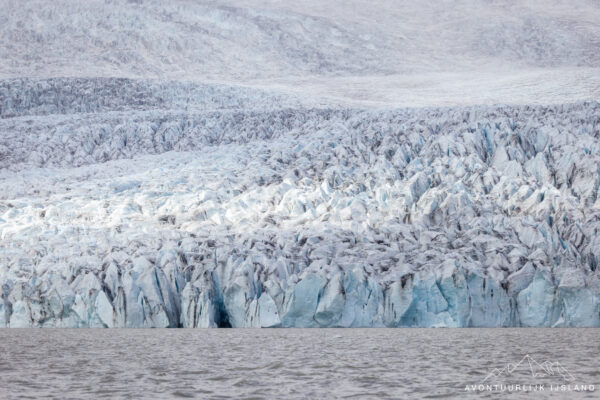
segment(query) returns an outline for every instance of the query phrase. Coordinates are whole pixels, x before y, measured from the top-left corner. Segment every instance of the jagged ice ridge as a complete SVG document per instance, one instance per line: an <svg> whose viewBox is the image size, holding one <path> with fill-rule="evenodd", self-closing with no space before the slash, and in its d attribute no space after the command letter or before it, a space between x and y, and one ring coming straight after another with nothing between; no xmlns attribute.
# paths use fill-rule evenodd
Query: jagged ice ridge
<svg viewBox="0 0 600 400"><path fill-rule="evenodd" d="M131 97L153 83L125 81L54 80L38 82L3 82L1 87L24 86L80 93L70 104L31 101L19 89L20 101L3 94L0 145L0 327L217 327L498 326L599 326L600 188L600 104L592 102L543 106L487 106L378 110L330 108L293 100L278 103L276 94L245 90L236 101L235 90L191 85L176 86L175 95L149 97L143 107L105 95L102 105L93 89L82 93L80 87L122 87ZM231 90L231 96L215 96L210 108L188 92ZM250 109L251 99L267 106Z"/></svg>

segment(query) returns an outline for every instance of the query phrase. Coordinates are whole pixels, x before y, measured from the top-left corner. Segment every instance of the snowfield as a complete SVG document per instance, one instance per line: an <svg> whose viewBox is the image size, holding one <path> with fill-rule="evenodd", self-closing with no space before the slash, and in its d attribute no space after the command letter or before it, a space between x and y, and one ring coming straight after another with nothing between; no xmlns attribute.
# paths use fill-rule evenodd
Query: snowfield
<svg viewBox="0 0 600 400"><path fill-rule="evenodd" d="M221 2L67 2L54 3L1 1L8 12L0 16L0 294L0 327L203 327L600 326L600 32L598 3L582 2L576 7L562 2L468 2L423 6L409 2L339 3Z"/></svg>

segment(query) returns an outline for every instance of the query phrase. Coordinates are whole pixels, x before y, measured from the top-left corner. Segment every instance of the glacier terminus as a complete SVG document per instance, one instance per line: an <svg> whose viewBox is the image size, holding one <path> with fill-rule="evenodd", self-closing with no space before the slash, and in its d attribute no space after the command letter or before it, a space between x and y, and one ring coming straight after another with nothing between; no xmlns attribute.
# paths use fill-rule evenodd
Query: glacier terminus
<svg viewBox="0 0 600 400"><path fill-rule="evenodd" d="M426 7L411 1L391 12L378 1L369 12L364 2L352 1L354 13L310 0L300 4L252 0L241 2L108 2L52 3L32 1L20 7L7 0L0 20L0 274L0 327L316 327L600 327L600 36L598 4L572 8L557 0L530 3L465 1ZM411 13L413 23L403 22L402 12Z"/></svg>

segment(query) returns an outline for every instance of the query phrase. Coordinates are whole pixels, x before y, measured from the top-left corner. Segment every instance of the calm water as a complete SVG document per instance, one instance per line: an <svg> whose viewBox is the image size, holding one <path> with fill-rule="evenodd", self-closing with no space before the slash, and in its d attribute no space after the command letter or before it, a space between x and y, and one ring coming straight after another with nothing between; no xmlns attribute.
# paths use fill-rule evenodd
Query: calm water
<svg viewBox="0 0 600 400"><path fill-rule="evenodd" d="M5 398L204 398L210 399L233 398L259 399L268 398L482 398L600 398L600 329L382 329L194 330L17 330L1 329L0 334L0 397ZM465 386L480 384L492 369L519 362L526 353L537 361L560 362L574 378L570 384L596 384L595 392L550 392L548 384L565 384L561 376L532 378L529 372L507 377L508 383L519 383L523 379L535 379L535 384L545 382L545 392L488 392L465 391Z"/></svg>

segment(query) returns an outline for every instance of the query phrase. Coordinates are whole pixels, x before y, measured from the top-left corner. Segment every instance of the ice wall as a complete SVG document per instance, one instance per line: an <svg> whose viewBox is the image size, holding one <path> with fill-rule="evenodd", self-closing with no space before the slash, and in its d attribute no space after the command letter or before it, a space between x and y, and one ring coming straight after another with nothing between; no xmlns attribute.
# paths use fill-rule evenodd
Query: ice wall
<svg viewBox="0 0 600 400"><path fill-rule="evenodd" d="M531 268L528 278L508 283L467 272L461 267L446 267L441 273L423 272L405 275L391 283L383 284L370 277L366 268L355 267L328 277L315 273L302 274L300 280L283 288L271 279L263 284L242 273L220 287L217 274L207 271L187 281L181 272L173 269L168 276L162 268L146 265L141 273L134 269L119 276L114 264L100 278L94 273L81 274L71 286L64 279L52 276L42 283L32 280L14 286L4 293L0 308L2 312L1 326L22 327L309 327L419 327L599 326L599 315L597 278L591 283L580 276L566 276L561 283L553 282L549 273ZM514 289L513 282L524 289Z"/></svg>

